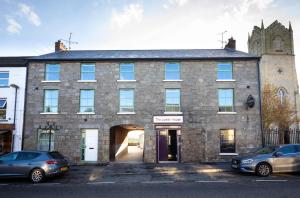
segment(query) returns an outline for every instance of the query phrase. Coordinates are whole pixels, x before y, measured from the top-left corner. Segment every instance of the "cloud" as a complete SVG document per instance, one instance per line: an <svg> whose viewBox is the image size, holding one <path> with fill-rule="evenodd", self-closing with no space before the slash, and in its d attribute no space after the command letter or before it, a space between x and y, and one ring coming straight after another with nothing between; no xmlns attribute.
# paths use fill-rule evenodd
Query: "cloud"
<svg viewBox="0 0 300 198"><path fill-rule="evenodd" d="M8 17L7 16L6 20L8 24L7 28L6 29L9 33L14 34L19 34L21 32L22 28L22 27L15 19Z"/></svg>
<svg viewBox="0 0 300 198"><path fill-rule="evenodd" d="M129 5L124 7L122 11L123 12L118 12L115 10L113 10L111 20L111 26L113 29L122 28L127 25L131 23L139 23L142 21L143 17L143 13L144 11L142 5L138 4L131 4Z"/></svg>
<svg viewBox="0 0 300 198"><path fill-rule="evenodd" d="M188 3L189 0L167 0L169 1L165 4L163 4L163 8L167 9L171 7L172 6L180 7Z"/></svg>
<svg viewBox="0 0 300 198"><path fill-rule="evenodd" d="M39 26L41 23L39 16L33 11L31 7L23 3L20 3L19 6L19 8L22 14L24 14L29 22L36 26Z"/></svg>

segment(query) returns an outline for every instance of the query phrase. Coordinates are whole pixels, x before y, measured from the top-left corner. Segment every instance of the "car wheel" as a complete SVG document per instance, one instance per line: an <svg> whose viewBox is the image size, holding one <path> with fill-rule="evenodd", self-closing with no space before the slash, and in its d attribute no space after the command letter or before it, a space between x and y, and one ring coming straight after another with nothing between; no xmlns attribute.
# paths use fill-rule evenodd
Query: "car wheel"
<svg viewBox="0 0 300 198"><path fill-rule="evenodd" d="M269 164L265 163L260 163L262 164L258 164L256 168L256 172L259 176L266 177L270 175L271 173L271 166Z"/></svg>
<svg viewBox="0 0 300 198"><path fill-rule="evenodd" d="M42 169L35 169L31 171L30 176L30 180L34 183L39 183L43 181L45 177L44 173Z"/></svg>

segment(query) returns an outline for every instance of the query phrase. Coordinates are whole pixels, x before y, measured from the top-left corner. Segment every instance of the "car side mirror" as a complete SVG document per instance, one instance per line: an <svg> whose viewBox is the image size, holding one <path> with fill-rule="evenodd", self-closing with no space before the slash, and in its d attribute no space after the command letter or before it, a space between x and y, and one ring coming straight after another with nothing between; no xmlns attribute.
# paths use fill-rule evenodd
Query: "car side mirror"
<svg viewBox="0 0 300 198"><path fill-rule="evenodd" d="M281 152L277 152L273 154L275 155L273 156L278 157L280 157L284 154Z"/></svg>

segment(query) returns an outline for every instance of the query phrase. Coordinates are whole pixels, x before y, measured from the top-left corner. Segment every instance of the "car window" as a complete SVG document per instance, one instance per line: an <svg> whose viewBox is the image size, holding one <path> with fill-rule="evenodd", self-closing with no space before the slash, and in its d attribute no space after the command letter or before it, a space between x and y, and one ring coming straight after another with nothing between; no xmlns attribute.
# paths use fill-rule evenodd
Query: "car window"
<svg viewBox="0 0 300 198"><path fill-rule="evenodd" d="M31 160L39 156L40 155L39 153L29 152L23 152L19 153L19 154L17 158L17 160Z"/></svg>
<svg viewBox="0 0 300 198"><path fill-rule="evenodd" d="M48 154L54 159L64 159L64 156L62 155L58 152L49 152Z"/></svg>
<svg viewBox="0 0 300 198"><path fill-rule="evenodd" d="M300 145L296 145L295 148L296 146L296 152L299 152L300 154Z"/></svg>
<svg viewBox="0 0 300 198"><path fill-rule="evenodd" d="M16 160L18 153L11 153L6 155L5 155L1 157L0 156L0 160L5 161L11 161Z"/></svg>
<svg viewBox="0 0 300 198"><path fill-rule="evenodd" d="M289 146L284 146L277 151L280 152L284 154L293 153L295 153L296 152L295 147L294 145L287 145Z"/></svg>

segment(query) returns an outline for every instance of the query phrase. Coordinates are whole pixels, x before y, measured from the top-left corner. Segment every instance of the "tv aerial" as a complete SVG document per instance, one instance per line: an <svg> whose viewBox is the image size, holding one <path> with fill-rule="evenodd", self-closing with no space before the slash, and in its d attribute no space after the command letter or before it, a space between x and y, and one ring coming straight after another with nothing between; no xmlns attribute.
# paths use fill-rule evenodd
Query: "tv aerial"
<svg viewBox="0 0 300 198"><path fill-rule="evenodd" d="M78 44L78 42L74 41L72 41L72 33L69 34L69 39L68 40L64 39L59 39L62 41L66 42L68 45L68 50L71 50L71 45L76 44Z"/></svg>
<svg viewBox="0 0 300 198"><path fill-rule="evenodd" d="M220 42L221 42L221 49L225 48L224 47L224 43L225 45L226 43L224 40L224 34L227 33L227 30L224 31L218 34L221 35L221 40L217 40Z"/></svg>

